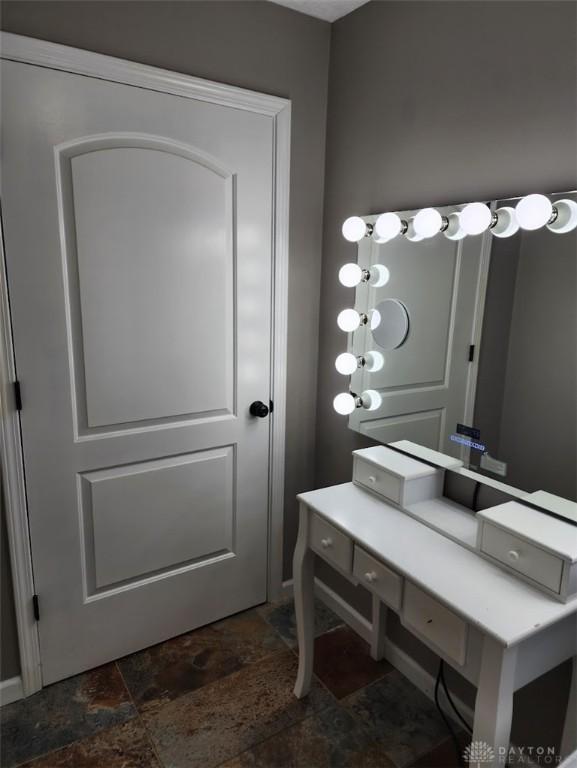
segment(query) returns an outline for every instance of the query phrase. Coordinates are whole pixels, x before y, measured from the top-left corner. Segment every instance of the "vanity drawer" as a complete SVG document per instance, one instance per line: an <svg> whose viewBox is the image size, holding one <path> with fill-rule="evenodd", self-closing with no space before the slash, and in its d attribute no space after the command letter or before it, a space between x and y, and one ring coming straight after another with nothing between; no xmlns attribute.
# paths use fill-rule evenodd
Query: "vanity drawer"
<svg viewBox="0 0 577 768"><path fill-rule="evenodd" d="M400 504L402 486L401 479L374 465L355 457L353 472L353 481L369 489L390 500L396 504Z"/></svg>
<svg viewBox="0 0 577 768"><path fill-rule="evenodd" d="M557 594L560 590L563 565L563 560L552 554L505 530L484 522L480 546L481 551L512 569L539 583Z"/></svg>
<svg viewBox="0 0 577 768"><path fill-rule="evenodd" d="M352 540L322 518L315 514L313 514L310 521L310 547L325 559L347 573L351 572L353 549Z"/></svg>
<svg viewBox="0 0 577 768"><path fill-rule="evenodd" d="M465 621L425 592L406 580L403 604L402 618L403 624L429 642L446 656L462 666L466 661L467 629L468 625Z"/></svg>
<svg viewBox="0 0 577 768"><path fill-rule="evenodd" d="M355 546L354 551L353 574L361 583L381 598L387 605L396 610L400 610L402 591L402 577L371 556L359 546Z"/></svg>

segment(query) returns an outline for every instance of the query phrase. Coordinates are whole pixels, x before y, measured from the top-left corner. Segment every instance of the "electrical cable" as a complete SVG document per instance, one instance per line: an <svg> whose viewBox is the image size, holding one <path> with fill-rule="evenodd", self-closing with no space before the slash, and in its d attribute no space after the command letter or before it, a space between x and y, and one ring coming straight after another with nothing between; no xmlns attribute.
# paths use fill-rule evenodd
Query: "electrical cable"
<svg viewBox="0 0 577 768"><path fill-rule="evenodd" d="M472 728L464 718L458 710L449 692L445 678L444 668L444 664L442 660L440 665L441 673L441 683L447 699L454 713L465 728L471 735L473 731Z"/></svg>
<svg viewBox="0 0 577 768"><path fill-rule="evenodd" d="M458 765L462 768L464 768L465 764L461 752L461 746L448 718L442 708L439 701L439 689L443 673L443 661L440 660L434 691L434 698L436 706L452 738L455 748Z"/></svg>

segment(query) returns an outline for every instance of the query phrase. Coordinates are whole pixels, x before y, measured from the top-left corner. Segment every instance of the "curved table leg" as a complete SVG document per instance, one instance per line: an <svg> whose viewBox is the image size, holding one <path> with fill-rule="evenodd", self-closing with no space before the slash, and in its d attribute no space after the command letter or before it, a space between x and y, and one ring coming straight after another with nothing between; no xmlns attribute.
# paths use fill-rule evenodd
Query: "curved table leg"
<svg viewBox="0 0 577 768"><path fill-rule="evenodd" d="M308 546L308 524L309 512L305 505L301 505L298 537L293 560L294 596L295 610L299 656L298 672L294 692L297 698L302 698L309 692L312 678L314 655L314 553Z"/></svg>

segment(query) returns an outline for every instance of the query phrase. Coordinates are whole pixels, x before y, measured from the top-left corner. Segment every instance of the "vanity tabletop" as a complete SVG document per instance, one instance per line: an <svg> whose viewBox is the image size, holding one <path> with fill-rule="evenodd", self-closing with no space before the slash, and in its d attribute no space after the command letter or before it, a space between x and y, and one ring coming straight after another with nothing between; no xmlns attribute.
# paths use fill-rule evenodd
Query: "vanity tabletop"
<svg viewBox="0 0 577 768"><path fill-rule="evenodd" d="M514 645L547 626L577 612L577 597L564 605L502 570L480 556L430 528L351 482L301 494L297 498L400 573L436 597L468 621L507 646Z"/></svg>

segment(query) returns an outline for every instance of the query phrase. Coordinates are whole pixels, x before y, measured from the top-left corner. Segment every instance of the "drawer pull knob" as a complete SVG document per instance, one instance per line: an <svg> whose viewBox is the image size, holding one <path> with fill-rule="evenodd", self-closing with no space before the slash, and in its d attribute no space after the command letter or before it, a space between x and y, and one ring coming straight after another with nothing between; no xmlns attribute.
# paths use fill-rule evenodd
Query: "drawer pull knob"
<svg viewBox="0 0 577 768"><path fill-rule="evenodd" d="M331 547L333 543L331 537L326 537L328 538L323 538L321 541L321 546L326 549Z"/></svg>
<svg viewBox="0 0 577 768"><path fill-rule="evenodd" d="M518 562L520 555L518 554L520 553L515 550L510 550L508 553L508 557L510 561L514 562Z"/></svg>
<svg viewBox="0 0 577 768"><path fill-rule="evenodd" d="M377 579L377 574L373 571L364 574L364 576L365 580L369 583L374 583Z"/></svg>
<svg viewBox="0 0 577 768"><path fill-rule="evenodd" d="M371 484L375 484L376 482L376 476L371 475L371 476L368 477L368 482Z"/></svg>

